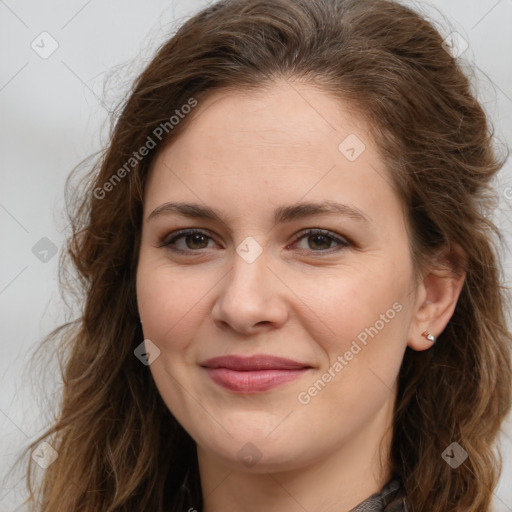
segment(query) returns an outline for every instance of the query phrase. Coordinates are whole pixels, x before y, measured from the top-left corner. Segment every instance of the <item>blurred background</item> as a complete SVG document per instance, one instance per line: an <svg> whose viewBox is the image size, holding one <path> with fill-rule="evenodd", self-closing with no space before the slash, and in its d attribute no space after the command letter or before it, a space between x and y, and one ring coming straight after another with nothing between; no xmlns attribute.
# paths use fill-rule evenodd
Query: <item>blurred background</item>
<svg viewBox="0 0 512 512"><path fill-rule="evenodd" d="M125 95L132 81L150 59L159 45L169 37L187 17L207 5L206 0L154 0L150 3L134 0L68 0L26 1L0 0L0 153L2 158L0 196L1 261L0 270L0 512L20 511L25 492L23 472L11 472L11 465L24 447L41 433L57 409L58 361L40 366L29 366L29 359L43 337L74 314L65 309L58 287L57 265L67 226L64 197L65 180L71 170L87 157L100 150L107 141L110 112ZM504 152L512 143L512 0L434 0L427 2L404 2L435 20L447 43L447 49L460 55L472 76L475 91L491 118L496 131L496 142ZM512 283L512 166L510 158L495 185L499 200L495 221L506 235L507 245L503 250L507 286ZM512 512L512 423L510 417L500 438L505 469L495 494L493 511Z"/></svg>

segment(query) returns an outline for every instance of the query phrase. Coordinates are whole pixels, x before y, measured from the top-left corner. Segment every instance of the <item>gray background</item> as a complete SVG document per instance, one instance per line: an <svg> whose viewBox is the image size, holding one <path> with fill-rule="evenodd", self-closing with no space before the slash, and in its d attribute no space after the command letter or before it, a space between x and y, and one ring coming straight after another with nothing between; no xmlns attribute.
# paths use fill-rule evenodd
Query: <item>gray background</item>
<svg viewBox="0 0 512 512"><path fill-rule="evenodd" d="M0 268L0 390L0 479L0 512L18 510L24 494L22 474L8 472L11 463L24 445L35 437L50 419L57 406L51 395L55 390L58 362L51 361L41 367L29 367L28 362L31 353L43 336L65 319L57 281L57 255L52 255L51 247L60 250L65 234L63 187L66 176L85 157L98 150L107 139L107 111L117 103L159 44L164 41L189 14L204 6L205 2L155 0L150 3L132 0L110 0L26 1L0 0L0 67L1 151L0 225L2 236L2 258ZM512 0L445 0L410 4L442 21L444 35L456 30L470 45L461 57L475 68L474 87L494 123L499 145L511 147L512 137ZM501 437L504 471L494 499L494 511L512 511L512 423L509 418ZM511 241L512 167L509 159L496 185L500 200L495 221L505 231L509 246ZM509 248L503 252L509 286L512 273L510 252ZM44 59L30 46L34 40L40 53L58 44L57 51ZM47 36L38 36L46 30L56 43Z"/></svg>

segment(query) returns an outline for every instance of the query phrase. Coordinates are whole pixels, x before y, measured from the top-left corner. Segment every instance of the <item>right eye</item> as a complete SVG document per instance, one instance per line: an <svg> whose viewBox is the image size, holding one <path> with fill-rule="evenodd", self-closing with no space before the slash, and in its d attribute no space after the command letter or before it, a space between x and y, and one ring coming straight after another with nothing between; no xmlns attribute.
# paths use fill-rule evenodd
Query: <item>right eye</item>
<svg viewBox="0 0 512 512"><path fill-rule="evenodd" d="M213 238L209 236L206 232L195 229L190 229L186 230L182 230L175 233L170 238L166 238L158 247L165 247L173 251L181 253L199 252L199 250L208 248L207 245L209 240L213 241ZM180 248L177 244L179 240L181 244Z"/></svg>

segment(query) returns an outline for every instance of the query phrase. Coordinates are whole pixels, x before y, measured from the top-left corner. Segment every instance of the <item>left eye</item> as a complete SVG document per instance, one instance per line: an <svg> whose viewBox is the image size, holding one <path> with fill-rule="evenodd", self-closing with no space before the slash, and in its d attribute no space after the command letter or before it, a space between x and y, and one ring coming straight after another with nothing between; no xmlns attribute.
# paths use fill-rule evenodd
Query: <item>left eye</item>
<svg viewBox="0 0 512 512"><path fill-rule="evenodd" d="M174 236L160 244L160 247L165 246L176 252L198 252L198 250L208 248L208 243L214 239L206 233L198 230L187 230L178 232ZM332 249L332 242L336 243L338 247L336 250L350 246L350 243L345 239L340 237L329 231L318 229L312 229L300 234L295 240L294 244L302 240L307 240L308 248L298 248L301 250L309 250L313 252L327 252L327 250ZM184 242L181 247L176 242Z"/></svg>
<svg viewBox="0 0 512 512"><path fill-rule="evenodd" d="M334 242L339 246L336 250L346 247L350 247L350 243L345 239L338 236L328 231L317 229L312 229L303 233L296 239L295 243L303 239L307 240L309 247L305 250L313 250L313 252L326 252L327 249L332 249L331 243ZM320 250L315 250L314 247Z"/></svg>

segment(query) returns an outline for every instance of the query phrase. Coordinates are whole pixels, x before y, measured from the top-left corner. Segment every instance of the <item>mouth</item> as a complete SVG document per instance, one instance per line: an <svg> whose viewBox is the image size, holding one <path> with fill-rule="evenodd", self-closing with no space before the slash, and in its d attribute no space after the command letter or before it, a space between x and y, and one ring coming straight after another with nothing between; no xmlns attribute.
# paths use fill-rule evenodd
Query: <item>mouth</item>
<svg viewBox="0 0 512 512"><path fill-rule="evenodd" d="M299 378L312 368L310 365L289 359L267 355L241 356L230 355L212 358L200 363L214 383L235 393L253 393L264 392Z"/></svg>

